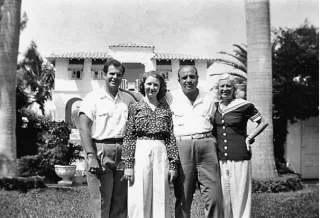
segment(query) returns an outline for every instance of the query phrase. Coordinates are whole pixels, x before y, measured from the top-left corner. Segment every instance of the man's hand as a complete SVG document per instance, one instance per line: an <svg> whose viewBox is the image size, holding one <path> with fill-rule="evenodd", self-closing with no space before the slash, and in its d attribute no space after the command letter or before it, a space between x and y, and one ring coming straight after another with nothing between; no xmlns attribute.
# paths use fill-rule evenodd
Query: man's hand
<svg viewBox="0 0 320 218"><path fill-rule="evenodd" d="M88 168L89 173L90 173L96 176L97 177L99 177L101 172L102 172L102 170L99 164L97 156L96 156L93 154L89 154L87 158L88 158Z"/></svg>
<svg viewBox="0 0 320 218"><path fill-rule="evenodd" d="M169 170L169 182L172 182L177 178L178 174L176 170Z"/></svg>

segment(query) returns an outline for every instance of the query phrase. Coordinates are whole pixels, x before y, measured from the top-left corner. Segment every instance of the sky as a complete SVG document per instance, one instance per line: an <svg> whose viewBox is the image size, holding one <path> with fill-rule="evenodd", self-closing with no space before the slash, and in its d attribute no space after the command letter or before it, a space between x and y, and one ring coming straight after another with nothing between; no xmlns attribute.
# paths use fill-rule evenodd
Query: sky
<svg viewBox="0 0 320 218"><path fill-rule="evenodd" d="M155 52L177 52L201 55L214 58L219 51L232 52L232 44L246 44L245 10L244 5L245 0L119 0L22 0L21 13L26 12L28 17L27 26L20 35L20 53L24 53L32 40L36 42L40 54L44 57L54 54L59 54L71 52L107 52L110 45L130 42L141 43L155 46ZM270 0L271 28L298 28L306 18L315 26L319 27L319 0Z"/></svg>

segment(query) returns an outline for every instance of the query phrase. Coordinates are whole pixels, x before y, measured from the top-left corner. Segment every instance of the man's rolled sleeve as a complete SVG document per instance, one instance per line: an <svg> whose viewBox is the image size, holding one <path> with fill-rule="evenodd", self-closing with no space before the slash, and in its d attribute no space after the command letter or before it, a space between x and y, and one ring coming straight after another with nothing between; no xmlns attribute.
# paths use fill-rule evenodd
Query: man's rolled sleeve
<svg viewBox="0 0 320 218"><path fill-rule="evenodd" d="M94 97L92 93L88 93L81 104L80 110L79 110L78 114L79 116L82 112L83 113L92 121L94 120L95 108Z"/></svg>

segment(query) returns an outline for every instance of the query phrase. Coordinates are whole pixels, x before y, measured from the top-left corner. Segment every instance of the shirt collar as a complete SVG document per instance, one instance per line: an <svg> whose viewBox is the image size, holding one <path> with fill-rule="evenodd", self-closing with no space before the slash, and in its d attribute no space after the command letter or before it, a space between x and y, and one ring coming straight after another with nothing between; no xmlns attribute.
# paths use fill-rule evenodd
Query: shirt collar
<svg viewBox="0 0 320 218"><path fill-rule="evenodd" d="M222 113L226 113L234 110L248 103L249 103L249 102L243 99L235 99L229 103L224 110L222 110L220 109L220 105L222 101L222 100L219 101L219 105L218 110Z"/></svg>
<svg viewBox="0 0 320 218"><path fill-rule="evenodd" d="M124 99L123 95L123 91L122 93L118 88L118 91L115 97L113 99L113 96L109 93L106 91L106 86L104 85L100 88L99 92L99 96L101 99L106 97L110 99L115 100L118 98L122 99L122 100Z"/></svg>
<svg viewBox="0 0 320 218"><path fill-rule="evenodd" d="M198 92L199 90L198 95L196 99L193 104L194 105L198 104L198 103L202 102L205 95L205 93L201 88L200 90L197 86ZM179 91L181 99L184 99L184 101L189 102L190 102L190 101L187 96L183 93L182 89L179 90Z"/></svg>

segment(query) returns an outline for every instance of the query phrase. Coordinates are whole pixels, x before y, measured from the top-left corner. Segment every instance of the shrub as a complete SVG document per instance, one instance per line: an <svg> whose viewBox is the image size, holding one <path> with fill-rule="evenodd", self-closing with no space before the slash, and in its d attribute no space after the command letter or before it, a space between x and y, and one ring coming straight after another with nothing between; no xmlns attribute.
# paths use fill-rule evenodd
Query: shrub
<svg viewBox="0 0 320 218"><path fill-rule="evenodd" d="M44 182L44 177L34 176L33 177L29 177L27 178L23 177L5 178L0 179L0 189L11 190L19 190L25 192L26 192L31 189L38 188L45 188L46 186Z"/></svg>
<svg viewBox="0 0 320 218"><path fill-rule="evenodd" d="M269 179L253 179L252 184L252 191L255 193L273 193L284 192L301 190L302 188L302 181L300 176L295 174L287 174L277 177Z"/></svg>
<svg viewBox="0 0 320 218"><path fill-rule="evenodd" d="M82 147L79 145L75 145L68 142L71 131L68 127L67 123L63 121L59 122L46 120L42 123L42 127L45 131L41 135L39 147L39 155L40 155L47 160L45 161L51 165L69 165L76 160L83 159L83 158L80 154Z"/></svg>
<svg viewBox="0 0 320 218"><path fill-rule="evenodd" d="M18 175L22 177L27 177L37 175L39 174L39 169L40 159L38 155L33 155L31 156L25 156L18 159L17 169L18 171Z"/></svg>
<svg viewBox="0 0 320 218"><path fill-rule="evenodd" d="M20 176L32 176L36 175L45 177L47 182L57 182L59 179L56 174L54 169L54 165L70 165L73 161L84 158L79 154L82 149L80 145L68 144L70 130L67 123L63 121L59 122L55 121L51 121L47 119L40 119L39 126L41 130L38 134L37 139L38 151L38 155L28 156L22 157L18 163L18 171Z"/></svg>

